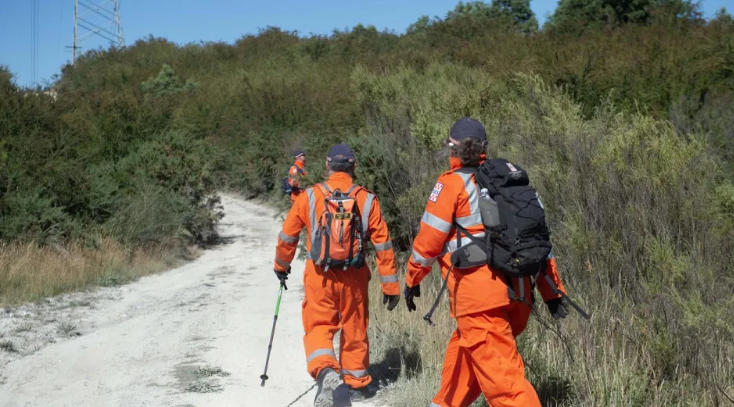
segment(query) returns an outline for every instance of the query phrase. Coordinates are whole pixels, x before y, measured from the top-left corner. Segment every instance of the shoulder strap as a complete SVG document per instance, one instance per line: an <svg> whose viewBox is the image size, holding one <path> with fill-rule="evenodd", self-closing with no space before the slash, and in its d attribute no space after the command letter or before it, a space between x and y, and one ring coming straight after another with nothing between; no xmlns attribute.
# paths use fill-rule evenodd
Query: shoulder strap
<svg viewBox="0 0 734 407"><path fill-rule="evenodd" d="M326 183L318 183L320 184L316 184L325 196L329 196L333 194L333 192L328 186Z"/></svg>
<svg viewBox="0 0 734 407"><path fill-rule="evenodd" d="M478 167L461 167L453 171L456 172L458 172L470 174L474 174L476 175L478 171Z"/></svg>
<svg viewBox="0 0 734 407"><path fill-rule="evenodd" d="M355 195L353 196L356 196L356 194L360 189L361 191L362 187L356 184L354 184L346 191L346 195L351 195L354 193Z"/></svg>

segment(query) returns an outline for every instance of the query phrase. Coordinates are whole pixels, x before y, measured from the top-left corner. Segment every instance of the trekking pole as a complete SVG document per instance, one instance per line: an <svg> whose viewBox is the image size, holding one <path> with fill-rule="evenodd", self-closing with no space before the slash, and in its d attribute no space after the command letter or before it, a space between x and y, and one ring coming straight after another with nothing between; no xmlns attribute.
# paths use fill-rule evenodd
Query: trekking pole
<svg viewBox="0 0 734 407"><path fill-rule="evenodd" d="M453 265L447 273L445 279L444 277L443 283L441 289L438 294L436 299L430 310L423 318L430 326L435 326L431 318L438 306L441 298L444 292L447 288L447 282L450 274L453 268Z"/></svg>
<svg viewBox="0 0 734 407"><path fill-rule="evenodd" d="M548 283L555 294L559 295L569 303L573 308L577 310L581 316L587 320L591 317L578 305L569 297L565 293L558 289L550 277L546 274L544 275L545 279Z"/></svg>
<svg viewBox="0 0 734 407"><path fill-rule="evenodd" d="M281 283L278 294L273 324L269 343L264 372L260 377L262 380L261 387L264 387L267 379L268 379L267 372L272 346L274 336L275 328L277 321L282 294L285 286L285 282L281 280Z"/></svg>

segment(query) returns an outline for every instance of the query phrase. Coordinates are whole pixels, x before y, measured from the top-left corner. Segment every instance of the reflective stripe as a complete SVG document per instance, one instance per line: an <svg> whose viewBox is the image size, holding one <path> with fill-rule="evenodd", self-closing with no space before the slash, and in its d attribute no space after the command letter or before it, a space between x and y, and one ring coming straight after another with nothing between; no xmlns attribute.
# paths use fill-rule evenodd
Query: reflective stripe
<svg viewBox="0 0 734 407"><path fill-rule="evenodd" d="M313 260L311 256L310 252L307 252L305 257L307 261L308 260Z"/></svg>
<svg viewBox="0 0 734 407"><path fill-rule="evenodd" d="M365 370L351 370L343 369L340 371L346 375L350 375L356 378L360 378L367 375L367 371Z"/></svg>
<svg viewBox="0 0 734 407"><path fill-rule="evenodd" d="M414 250L412 252L413 261L425 267L428 267L432 266L436 259L436 257L432 258L425 258L419 254Z"/></svg>
<svg viewBox="0 0 734 407"><path fill-rule="evenodd" d="M297 236L291 236L287 235L281 231L279 234L279 237L283 242L291 244L297 243L299 241L299 237Z"/></svg>
<svg viewBox="0 0 734 407"><path fill-rule="evenodd" d="M555 257L554 252L552 248L547 258L548 260L556 258Z"/></svg>
<svg viewBox="0 0 734 407"><path fill-rule="evenodd" d="M440 218L428 212L424 212L421 221L434 228L435 229L447 234L451 231L452 226L451 223L447 222Z"/></svg>
<svg viewBox="0 0 734 407"><path fill-rule="evenodd" d="M375 195L369 192L366 199L362 211L362 223L363 233L366 235L369 229L369 216Z"/></svg>
<svg viewBox="0 0 734 407"><path fill-rule="evenodd" d="M386 241L388 242L378 244L374 244L375 249L377 252L381 252L392 249L393 247L392 242L390 241Z"/></svg>
<svg viewBox="0 0 734 407"><path fill-rule="evenodd" d="M444 247L444 252L452 253L457 250L458 243L457 239L454 239L447 242ZM481 233L472 234L473 237L482 238L486 236L487 235L483 232L479 232ZM466 243L471 241L468 237L464 236L462 237L462 241L465 245Z"/></svg>
<svg viewBox="0 0 734 407"><path fill-rule="evenodd" d="M309 206L309 214L311 226L310 241L312 244L315 240L315 237L317 229L316 208L315 210L316 205L313 186L306 189Z"/></svg>
<svg viewBox="0 0 734 407"><path fill-rule="evenodd" d="M398 275L396 274L392 274L394 275L380 276L380 282L383 283L395 283L399 281L398 279Z"/></svg>
<svg viewBox="0 0 734 407"><path fill-rule="evenodd" d="M318 349L312 352L307 358L307 363L309 363L314 359L318 357L327 355L336 358L336 356L333 350L331 349L323 348L325 349Z"/></svg>
<svg viewBox="0 0 734 407"><path fill-rule="evenodd" d="M442 407L439 405L434 403L430 403L432 404L428 407Z"/></svg>
<svg viewBox="0 0 734 407"><path fill-rule="evenodd" d="M290 267L290 263L280 259L277 256L275 259L275 262L279 265L283 267Z"/></svg>
<svg viewBox="0 0 734 407"><path fill-rule="evenodd" d="M468 200L470 207L470 215L477 215L481 216L478 199L477 187L475 183L472 179L472 174L458 172L455 174L459 175L463 179L464 183L465 190L468 196ZM481 223L481 217L480 220L478 223Z"/></svg>
<svg viewBox="0 0 734 407"><path fill-rule="evenodd" d="M484 224L482 222L481 213L477 213L466 217L456 218L456 223L465 228L468 228Z"/></svg>

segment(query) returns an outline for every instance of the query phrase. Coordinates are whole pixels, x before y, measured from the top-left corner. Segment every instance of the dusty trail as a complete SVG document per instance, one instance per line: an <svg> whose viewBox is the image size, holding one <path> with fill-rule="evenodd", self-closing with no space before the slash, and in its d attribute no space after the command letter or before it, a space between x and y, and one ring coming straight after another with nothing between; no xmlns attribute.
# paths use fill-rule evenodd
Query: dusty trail
<svg viewBox="0 0 734 407"><path fill-rule="evenodd" d="M0 354L0 407L61 406L262 406L285 407L314 384L305 370L300 313L303 294L302 279L303 261L295 260L288 291L284 294L268 373L271 379L261 388L259 378L264 364L277 291L277 282L271 271L275 241L280 225L271 210L233 196L223 195L225 215L220 228L222 235L229 237L229 242L207 251L197 260L177 269L144 278L123 287L103 288L53 299L45 304L28 306L0 312L0 335L20 342L20 352ZM314 389L292 405L297 407L312 406Z"/></svg>

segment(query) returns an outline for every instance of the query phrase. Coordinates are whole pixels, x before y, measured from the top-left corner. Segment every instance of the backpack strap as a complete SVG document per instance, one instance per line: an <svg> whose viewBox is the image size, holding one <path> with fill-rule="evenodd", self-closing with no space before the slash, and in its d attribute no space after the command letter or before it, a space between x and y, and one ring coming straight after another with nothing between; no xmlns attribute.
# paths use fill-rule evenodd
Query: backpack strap
<svg viewBox="0 0 734 407"><path fill-rule="evenodd" d="M354 184L346 191L346 195L350 195L354 192L356 192L355 190L361 189L362 188L358 185Z"/></svg>
<svg viewBox="0 0 734 407"><path fill-rule="evenodd" d="M333 192L328 186L326 183L319 183L317 185L325 195L332 195L333 193Z"/></svg>

